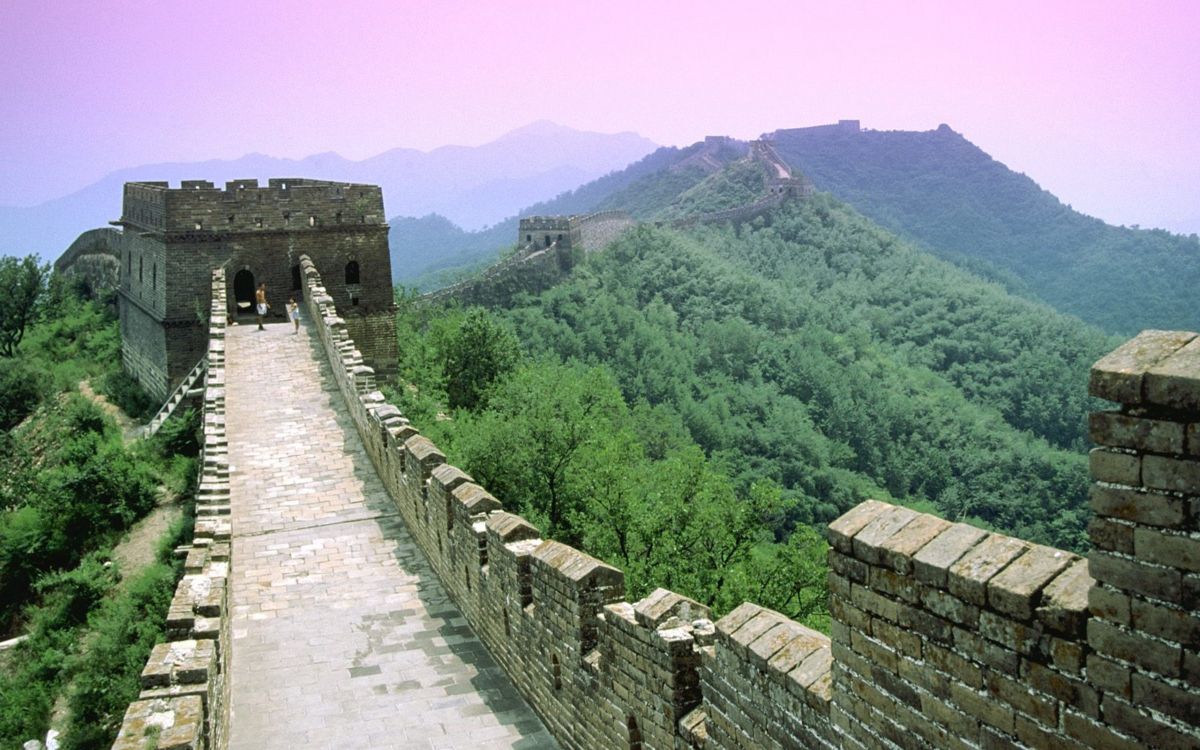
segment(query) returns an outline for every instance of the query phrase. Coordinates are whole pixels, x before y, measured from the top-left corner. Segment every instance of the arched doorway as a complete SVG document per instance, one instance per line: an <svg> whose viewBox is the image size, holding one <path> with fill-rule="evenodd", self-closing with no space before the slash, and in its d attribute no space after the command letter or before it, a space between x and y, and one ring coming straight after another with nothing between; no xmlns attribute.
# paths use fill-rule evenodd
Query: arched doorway
<svg viewBox="0 0 1200 750"><path fill-rule="evenodd" d="M233 289L237 315L252 312L255 294L255 283L253 273L247 269L242 269L234 275Z"/></svg>

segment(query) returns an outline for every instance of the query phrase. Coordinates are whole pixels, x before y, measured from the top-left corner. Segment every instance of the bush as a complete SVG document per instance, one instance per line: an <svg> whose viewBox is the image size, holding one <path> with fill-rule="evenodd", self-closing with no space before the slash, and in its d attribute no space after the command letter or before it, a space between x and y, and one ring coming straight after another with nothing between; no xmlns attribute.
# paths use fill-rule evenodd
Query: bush
<svg viewBox="0 0 1200 750"><path fill-rule="evenodd" d="M151 419L160 405L141 387L139 383L122 369L118 368L109 372L104 378L101 384L101 391L115 404L134 420L144 421Z"/></svg>
<svg viewBox="0 0 1200 750"><path fill-rule="evenodd" d="M34 411L46 394L49 386L48 379L41 373L18 360L0 358L0 430L8 430L21 422L26 416Z"/></svg>

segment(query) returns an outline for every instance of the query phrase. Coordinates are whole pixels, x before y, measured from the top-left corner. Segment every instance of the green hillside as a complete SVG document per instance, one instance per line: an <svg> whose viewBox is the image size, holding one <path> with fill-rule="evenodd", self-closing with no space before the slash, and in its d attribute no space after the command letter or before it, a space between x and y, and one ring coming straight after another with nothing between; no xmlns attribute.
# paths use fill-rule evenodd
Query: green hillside
<svg viewBox="0 0 1200 750"><path fill-rule="evenodd" d="M695 186L713 171L711 164L728 164L744 155L745 148L736 142L715 146L700 142L682 149L671 147L660 148L632 165L542 203L535 204L521 211L521 215L569 215L601 210L626 210L636 217L645 218L666 208L682 193ZM465 232L444 217L432 215L420 218L397 217L390 220L389 238L394 282L433 290L494 262L502 250L512 246L517 238L518 217L512 217L479 232ZM712 158L708 168L687 161L703 152Z"/></svg>
<svg viewBox="0 0 1200 750"><path fill-rule="evenodd" d="M1082 542L1085 499L1084 433L1087 367L1114 343L1098 332L1035 303L1024 301L903 243L832 200L820 197L742 227L708 227L686 234L644 227L588 262L570 281L504 312L530 353L604 364L614 372L628 402L669 406L708 455L721 457L739 484L770 477L802 500L799 520L824 523L862 499L861 488L876 485L906 502L929 501L946 518L976 518L1019 536L1077 549Z"/></svg>
<svg viewBox="0 0 1200 750"><path fill-rule="evenodd" d="M932 132L901 132L804 129L778 131L773 138L779 155L811 178L820 190L828 191L882 225L929 247L940 255L978 271L980 260L1021 278L1028 292L1056 307L1112 332L1131 334L1145 328L1194 328L1200 324L1200 313L1193 302L1200 283L1200 241L1162 231L1115 227L1072 210L1024 175L1013 172L945 125Z"/></svg>

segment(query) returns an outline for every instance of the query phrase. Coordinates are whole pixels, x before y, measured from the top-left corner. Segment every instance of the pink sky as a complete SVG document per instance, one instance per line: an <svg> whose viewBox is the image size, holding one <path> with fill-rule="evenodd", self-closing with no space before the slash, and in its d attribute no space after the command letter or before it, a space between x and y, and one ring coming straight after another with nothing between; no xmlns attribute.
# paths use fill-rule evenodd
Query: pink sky
<svg viewBox="0 0 1200 750"><path fill-rule="evenodd" d="M537 2L307 2L303 0L210 0L204 3L8 0L0 5L0 204L23 204L69 192L117 168L161 161L231 158L253 151L292 158L328 150L359 159L400 145L426 149L449 143L479 144L538 118L603 132L634 130L662 144L684 145L711 133L750 137L769 130L854 118L875 129L931 129L944 121L1015 170L1024 172L1076 208L1114 222L1200 232L1200 51L1193 38L1200 27L1200 2L873 3Z"/></svg>

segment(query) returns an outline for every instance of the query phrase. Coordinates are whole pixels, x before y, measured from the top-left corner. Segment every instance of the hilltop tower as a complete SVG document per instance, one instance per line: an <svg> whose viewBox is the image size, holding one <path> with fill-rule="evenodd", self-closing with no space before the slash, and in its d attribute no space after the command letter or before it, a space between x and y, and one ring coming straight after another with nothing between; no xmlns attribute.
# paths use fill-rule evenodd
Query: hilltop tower
<svg viewBox="0 0 1200 750"><path fill-rule="evenodd" d="M254 290L265 282L273 318L282 318L288 296L303 297L299 258L306 253L321 272L328 290L368 364L385 373L395 370L397 354L394 325L394 307L386 224L381 190L378 186L281 177L260 188L257 180L234 180L221 189L206 181L185 181L174 190L165 182L126 182L121 219L112 223L122 227L119 297L123 365L152 395L163 399L205 353L208 345L206 313L210 308L212 268L224 267L230 321L253 321Z"/></svg>

